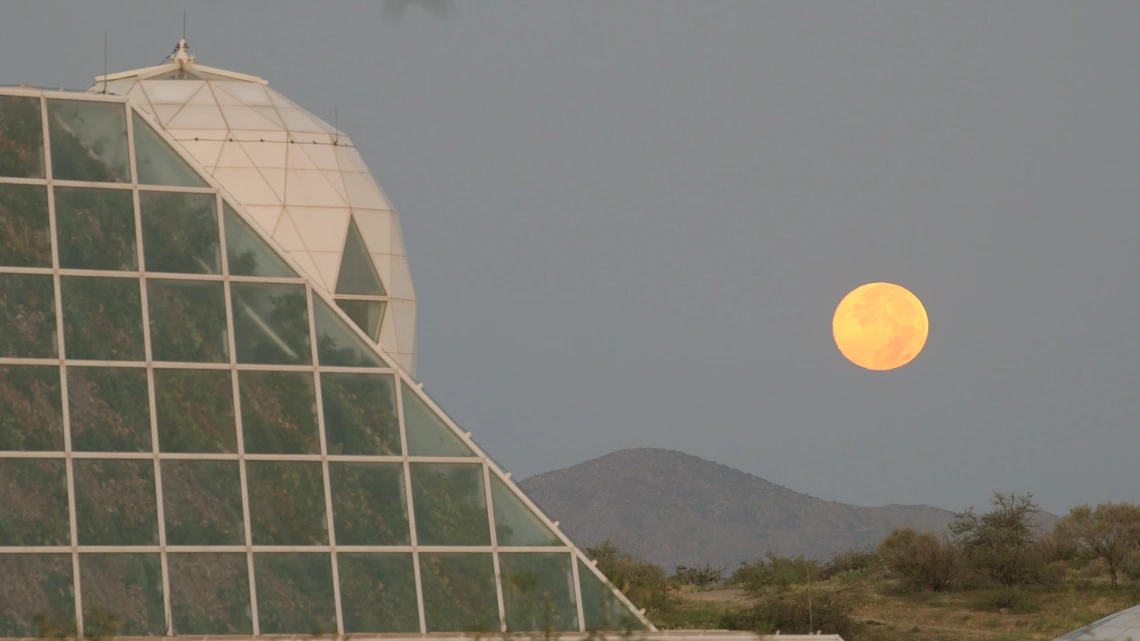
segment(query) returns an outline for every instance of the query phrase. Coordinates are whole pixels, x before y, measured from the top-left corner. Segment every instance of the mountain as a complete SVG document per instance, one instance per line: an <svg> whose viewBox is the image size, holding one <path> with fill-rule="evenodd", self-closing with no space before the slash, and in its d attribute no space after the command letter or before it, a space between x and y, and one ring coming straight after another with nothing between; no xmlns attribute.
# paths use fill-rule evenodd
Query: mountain
<svg viewBox="0 0 1140 641"><path fill-rule="evenodd" d="M920 530L943 531L954 517L953 512L923 505L905 506L861 507L833 502L798 493L745 472L676 451L640 448L623 450L561 470L545 473L520 482L522 489L580 545L593 545L611 537L624 548L637 550L649 560L670 570L679 564L698 564L707 561L733 569L738 563L772 551L782 554L824 558L838 550L874 545L895 527L913 527Z"/></svg>

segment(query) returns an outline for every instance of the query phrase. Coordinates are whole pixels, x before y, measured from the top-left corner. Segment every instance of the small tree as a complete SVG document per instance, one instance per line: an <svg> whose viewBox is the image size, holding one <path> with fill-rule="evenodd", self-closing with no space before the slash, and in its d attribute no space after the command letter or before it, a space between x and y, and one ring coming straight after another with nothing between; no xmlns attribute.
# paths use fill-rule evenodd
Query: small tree
<svg viewBox="0 0 1140 641"><path fill-rule="evenodd" d="M996 580L1004 587L1027 584L1042 577L1043 559L1035 545L1036 533L1035 521L1041 510L1030 494L1019 495L995 493L991 511L980 515L972 508L957 515L950 529L972 568L980 575Z"/></svg>
<svg viewBox="0 0 1140 641"><path fill-rule="evenodd" d="M961 566L959 552L954 543L945 537L941 539L930 533L921 533L909 528L895 530L879 544L878 554L887 568L903 577L911 586L923 590L941 591L950 586L959 575Z"/></svg>
<svg viewBox="0 0 1140 641"><path fill-rule="evenodd" d="M709 561L701 565L695 566L677 565L674 579L678 582L685 585L691 585L700 588L706 588L720 583L723 579L724 567L714 567Z"/></svg>
<svg viewBox="0 0 1140 641"><path fill-rule="evenodd" d="M1068 532L1087 549L1105 561L1109 571L1112 590L1118 588L1118 572L1133 552L1140 548L1140 506L1124 503L1102 503L1093 508L1087 505L1076 506L1057 526L1061 529Z"/></svg>

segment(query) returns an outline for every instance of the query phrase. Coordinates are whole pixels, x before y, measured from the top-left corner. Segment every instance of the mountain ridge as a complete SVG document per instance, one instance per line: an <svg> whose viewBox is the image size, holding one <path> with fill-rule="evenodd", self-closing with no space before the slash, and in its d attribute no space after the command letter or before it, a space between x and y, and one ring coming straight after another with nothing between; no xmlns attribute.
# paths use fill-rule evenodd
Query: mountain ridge
<svg viewBox="0 0 1140 641"><path fill-rule="evenodd" d="M570 467L533 476L520 482L522 489L580 545L593 545L608 538L671 570L676 565L708 562L728 567L768 552L822 558L846 548L874 545L896 527L914 527L922 530L945 531L956 513L928 505L854 506L801 493L746 472L678 451L653 448L624 449Z"/></svg>

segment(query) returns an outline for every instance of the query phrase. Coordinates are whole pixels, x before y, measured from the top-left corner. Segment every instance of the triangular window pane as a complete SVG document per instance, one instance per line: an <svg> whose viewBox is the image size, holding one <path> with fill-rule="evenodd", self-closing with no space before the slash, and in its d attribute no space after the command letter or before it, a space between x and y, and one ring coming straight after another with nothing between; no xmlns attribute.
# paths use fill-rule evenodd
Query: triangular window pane
<svg viewBox="0 0 1140 641"><path fill-rule="evenodd" d="M406 383L402 388L402 396L405 428L407 433L408 454L412 456L474 456L473 452L450 428Z"/></svg>
<svg viewBox="0 0 1140 641"><path fill-rule="evenodd" d="M350 224L343 253L341 266L335 293L343 295L369 295L382 296L387 295L385 291L354 220Z"/></svg>
<svg viewBox="0 0 1140 641"><path fill-rule="evenodd" d="M372 348L355 333L335 312L325 301L314 295L313 301L318 347L318 356L320 364L326 366L369 367L388 367L386 363L376 355Z"/></svg>
<svg viewBox="0 0 1140 641"><path fill-rule="evenodd" d="M497 540L500 546L558 546L563 544L558 538L528 506L496 475L491 474L491 490Z"/></svg>
<svg viewBox="0 0 1140 641"><path fill-rule="evenodd" d="M386 306L386 301L359 300L347 299L337 299L336 303L349 317L352 321L374 341L378 341L379 333Z"/></svg>
<svg viewBox="0 0 1140 641"><path fill-rule="evenodd" d="M299 277L277 253L232 209L228 203L224 203L224 220L228 266L230 275L269 277L294 278Z"/></svg>
<svg viewBox="0 0 1140 641"><path fill-rule="evenodd" d="M615 593L614 589L599 579L589 567L579 559L578 566L585 626L587 631L622 630L645 630L646 626L621 600Z"/></svg>
<svg viewBox="0 0 1140 641"><path fill-rule="evenodd" d="M208 185L192 167L170 147L168 143L141 118L132 111L138 180L140 184L195 187L208 187Z"/></svg>

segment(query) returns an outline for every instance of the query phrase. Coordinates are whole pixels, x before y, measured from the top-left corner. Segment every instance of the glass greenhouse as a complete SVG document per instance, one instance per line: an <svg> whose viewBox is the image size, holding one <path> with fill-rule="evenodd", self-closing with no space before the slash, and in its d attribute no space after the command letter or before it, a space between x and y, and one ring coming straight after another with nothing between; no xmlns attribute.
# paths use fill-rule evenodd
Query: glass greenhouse
<svg viewBox="0 0 1140 641"><path fill-rule="evenodd" d="M165 65L100 78L86 93L0 87L0 637L99 635L133 636L418 634L546 630L654 629L574 545L423 391L414 378L415 301L397 217L348 137L272 90L259 78L197 65L183 42Z"/></svg>

